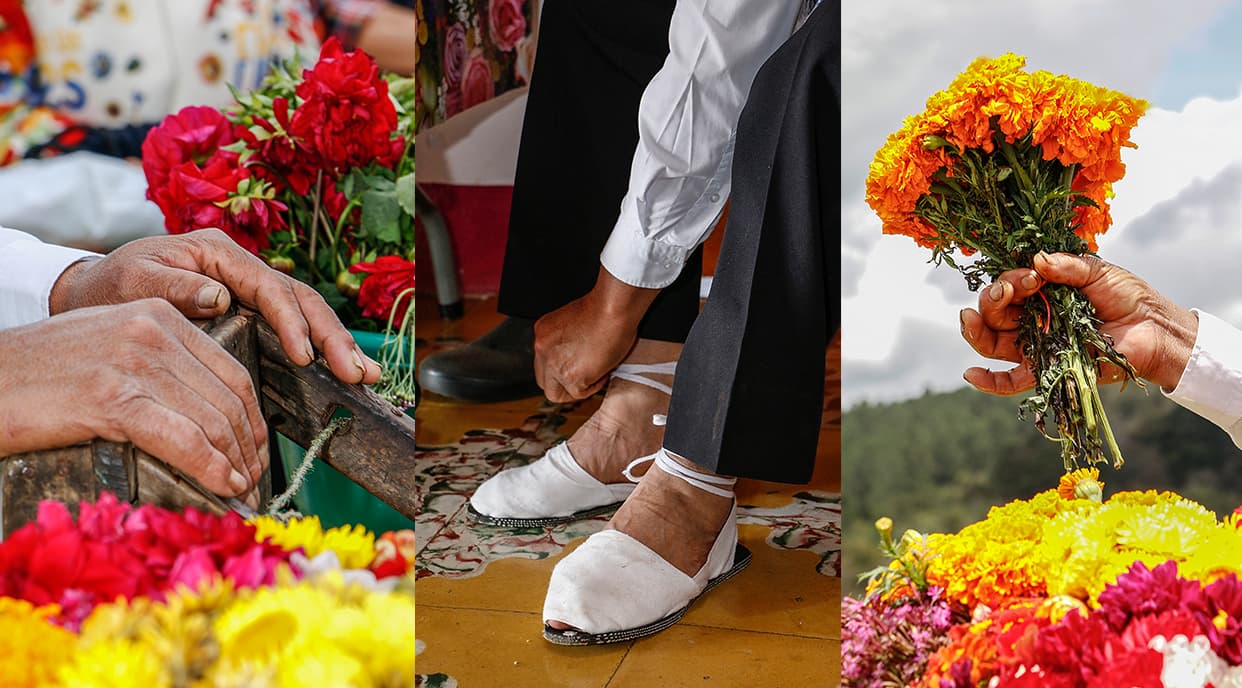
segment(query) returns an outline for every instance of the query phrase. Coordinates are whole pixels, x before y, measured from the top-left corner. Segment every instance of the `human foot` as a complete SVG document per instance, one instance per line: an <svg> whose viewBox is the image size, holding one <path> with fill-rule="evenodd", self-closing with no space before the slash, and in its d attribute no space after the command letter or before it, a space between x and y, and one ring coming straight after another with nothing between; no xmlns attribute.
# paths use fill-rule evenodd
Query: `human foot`
<svg viewBox="0 0 1242 688"><path fill-rule="evenodd" d="M528 465L503 471L482 484L471 498L469 514L477 521L506 527L529 527L548 526L613 511L635 489L623 473L625 467L637 457L651 455L660 447L664 428L652 424L653 416L667 412L674 363L667 362L677 357L681 345L641 339L626 362L616 371L601 407L567 442L552 447L544 456Z"/></svg>
<svg viewBox="0 0 1242 688"><path fill-rule="evenodd" d="M663 630L678 620L698 596L744 568L750 562L750 552L738 545L737 510L732 494L733 479L714 476L688 462L662 454L656 456L656 468L649 471L604 531L594 535L555 567L544 606L544 638L562 645L593 645L630 640Z"/></svg>

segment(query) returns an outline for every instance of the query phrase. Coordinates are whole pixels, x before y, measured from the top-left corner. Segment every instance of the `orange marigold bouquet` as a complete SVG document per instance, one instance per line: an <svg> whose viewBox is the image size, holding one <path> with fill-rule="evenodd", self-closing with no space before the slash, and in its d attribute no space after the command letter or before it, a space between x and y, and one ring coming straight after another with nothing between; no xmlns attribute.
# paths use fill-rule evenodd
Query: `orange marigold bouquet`
<svg viewBox="0 0 1242 688"><path fill-rule="evenodd" d="M932 260L961 270L972 292L1007 270L1029 266L1037 252L1093 253L1097 237L1109 228L1111 186L1125 174L1120 149L1133 146L1129 134L1148 104L1129 96L1062 75L1025 71L1025 58L1010 53L997 58L979 58L945 90L930 96L925 112L908 118L877 153L867 181L867 201L882 220L884 233L906 235L933 252ZM1036 379L1034 394L1021 405L1044 434L1046 416L1055 420L1066 470L1105 461L1106 447L1118 467L1122 461L1096 388L1098 362L1109 362L1140 384L1134 369L1100 331L1093 307L1076 288L1049 283L1025 303L1018 336ZM953 256L974 257L969 263Z"/></svg>

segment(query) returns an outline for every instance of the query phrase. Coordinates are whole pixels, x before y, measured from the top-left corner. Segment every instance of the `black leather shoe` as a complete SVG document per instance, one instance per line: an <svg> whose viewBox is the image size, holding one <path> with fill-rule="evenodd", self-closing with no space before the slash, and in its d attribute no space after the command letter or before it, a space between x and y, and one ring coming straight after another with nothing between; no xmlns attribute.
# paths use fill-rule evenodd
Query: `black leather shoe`
<svg viewBox="0 0 1242 688"><path fill-rule="evenodd" d="M420 364L418 380L423 390L462 400L480 402L499 402L538 396L543 394L536 382L533 369L534 319L508 317L493 329L473 342L460 347L428 356Z"/></svg>

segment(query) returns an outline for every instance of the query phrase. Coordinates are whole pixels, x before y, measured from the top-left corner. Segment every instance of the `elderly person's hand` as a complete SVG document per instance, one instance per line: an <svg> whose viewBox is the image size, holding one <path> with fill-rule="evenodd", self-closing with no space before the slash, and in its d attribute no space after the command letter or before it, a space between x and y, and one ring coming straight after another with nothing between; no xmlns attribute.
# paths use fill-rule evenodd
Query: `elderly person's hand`
<svg viewBox="0 0 1242 688"><path fill-rule="evenodd" d="M252 490L268 462L267 431L249 372L212 339L163 299L145 299L122 305L84 308L25 326L4 330L0 343L0 456L79 443L98 437L112 441L127 441L175 466L217 494L245 497L255 507Z"/></svg>
<svg viewBox="0 0 1242 688"><path fill-rule="evenodd" d="M636 342L638 325L660 290L634 287L618 280L601 267L596 286L586 295L540 318L535 324L535 379L551 401L564 402L586 398L603 388L607 382L609 373L623 361Z"/></svg>
<svg viewBox="0 0 1242 688"><path fill-rule="evenodd" d="M242 303L258 309L278 335L288 357L299 366L313 362L315 348L322 351L333 373L347 383L375 383L382 373L378 364L366 357L322 297L311 287L271 268L217 230L199 230L185 234L142 239L126 244L101 259L89 259L70 266L58 280L50 296L50 310L53 315L78 308L124 303L146 298L163 298L189 318L206 319L220 315L229 308L231 291Z"/></svg>
<svg viewBox="0 0 1242 688"><path fill-rule="evenodd" d="M1014 394L1033 388L1034 378L1017 342L1019 307L1027 298L1033 298L1046 281L1080 288L1096 310L1101 332L1112 337L1115 348L1127 357L1140 376L1169 390L1176 387L1192 351L1198 327L1197 316L1169 300L1133 274L1097 258L1061 253L1049 255L1042 253L1033 258L1033 269L1022 268L1005 272L979 295L979 311L967 308L961 312L961 329L963 336L979 354L989 358L1019 363L1019 367L999 372L973 366L964 373L965 380L982 391L1002 395ZM1122 379L1121 370L1105 363L1098 378L1103 382L1115 382Z"/></svg>

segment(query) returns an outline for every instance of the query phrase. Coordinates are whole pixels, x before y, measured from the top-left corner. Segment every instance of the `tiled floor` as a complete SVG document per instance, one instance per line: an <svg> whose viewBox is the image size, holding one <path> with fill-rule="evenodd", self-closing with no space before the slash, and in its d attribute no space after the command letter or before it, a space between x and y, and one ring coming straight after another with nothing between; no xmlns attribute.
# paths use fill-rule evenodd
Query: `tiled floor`
<svg viewBox="0 0 1242 688"><path fill-rule="evenodd" d="M554 563L607 522L606 517L545 529L514 530L474 525L465 518L464 505L474 487L502 468L533 460L580 425L600 403L597 398L573 405L554 405L537 398L498 404L465 404L428 394L418 407L418 485L425 508L416 520L419 552L416 596L420 686L627 688L631 686L837 686L839 673L840 531L839 471L839 349L834 347L829 356L828 405L814 480L808 487L741 480L737 494L744 508L740 537L755 555L750 568L701 599L680 623L663 633L632 643L594 648L563 648L542 640L540 612L548 578ZM466 319L454 322L438 321L433 300L419 301L420 356L477 337L497 322L493 301L468 301Z"/></svg>

